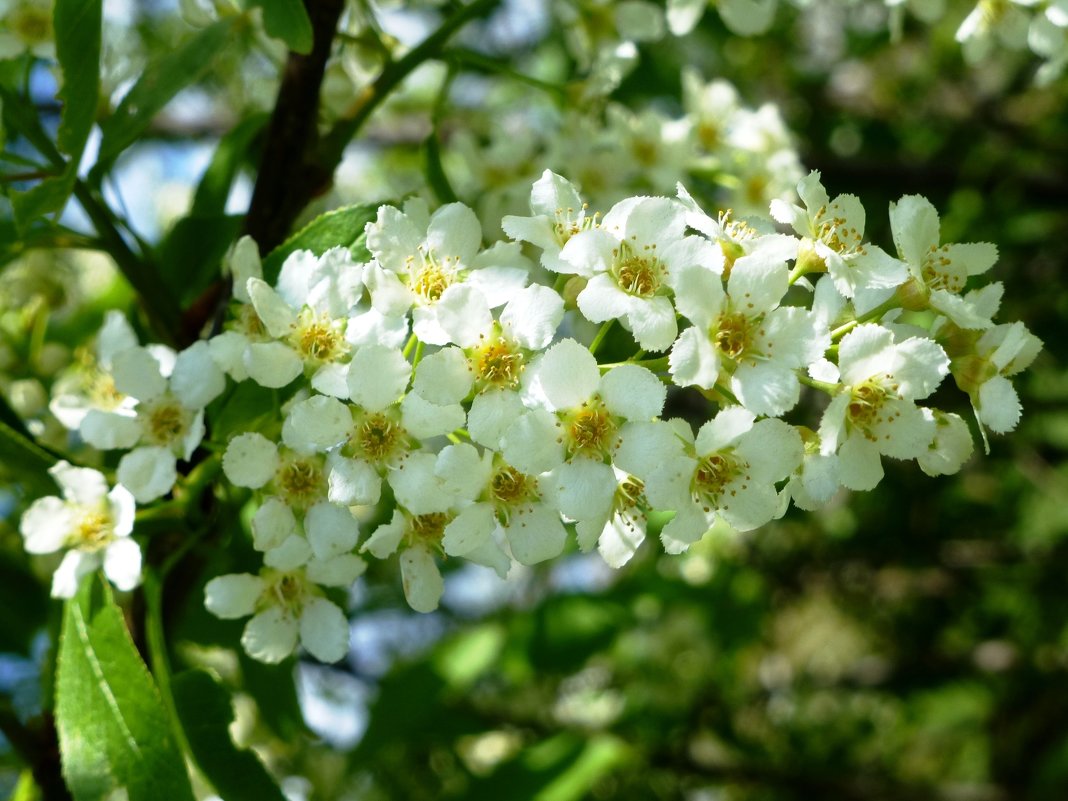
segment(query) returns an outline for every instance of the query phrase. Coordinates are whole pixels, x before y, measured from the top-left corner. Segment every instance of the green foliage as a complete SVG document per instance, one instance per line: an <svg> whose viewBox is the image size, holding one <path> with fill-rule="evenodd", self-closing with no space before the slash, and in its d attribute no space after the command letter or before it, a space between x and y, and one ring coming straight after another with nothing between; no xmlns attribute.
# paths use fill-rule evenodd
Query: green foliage
<svg viewBox="0 0 1068 801"><path fill-rule="evenodd" d="M59 651L56 684L56 721L63 760L63 774L76 801L93 801L107 797L115 788L124 787L131 801L182 801L193 798L186 769L158 691L128 634L122 612L113 600L109 585L95 576L82 584L77 596L66 603Z"/></svg>
<svg viewBox="0 0 1068 801"><path fill-rule="evenodd" d="M54 15L56 48L63 84L58 96L63 106L57 137L58 147L69 156L64 166L54 163L60 174L48 177L27 191L13 193L12 202L16 222L23 231L34 218L62 209L73 190L82 153L96 116L100 80L99 72L102 0L57 0Z"/></svg>
<svg viewBox="0 0 1068 801"><path fill-rule="evenodd" d="M264 258L263 263L264 278L270 283L275 281L282 264L287 256L297 250L309 250L319 256L331 247L344 246L350 249L357 260L368 257L363 246L364 230L366 223L375 219L378 207L370 205L354 205L333 210L317 217L287 239Z"/></svg>
<svg viewBox="0 0 1068 801"><path fill-rule="evenodd" d="M232 701L228 692L205 671L193 670L174 676L172 687L176 706L182 727L196 763L224 801L284 801L283 795L258 758L250 751L237 749L231 740L228 728L233 719Z"/></svg>
<svg viewBox="0 0 1068 801"><path fill-rule="evenodd" d="M284 41L290 50L305 55L311 52L313 44L313 32L310 18L302 0L247 0L247 6L263 8L264 29L268 34Z"/></svg>
<svg viewBox="0 0 1068 801"><path fill-rule="evenodd" d="M138 81L123 98L112 115L101 124L102 139L97 162L92 173L99 177L124 150L137 140L152 119L179 91L196 82L211 69L215 58L227 47L231 47L244 22L242 17L231 17L219 21L200 31L173 50L163 55L148 65Z"/></svg>

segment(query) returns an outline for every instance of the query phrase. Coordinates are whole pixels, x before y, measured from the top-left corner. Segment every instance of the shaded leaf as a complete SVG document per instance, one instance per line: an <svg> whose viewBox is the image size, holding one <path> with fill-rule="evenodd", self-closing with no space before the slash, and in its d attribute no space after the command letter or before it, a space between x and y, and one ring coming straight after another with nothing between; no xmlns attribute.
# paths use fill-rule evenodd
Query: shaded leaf
<svg viewBox="0 0 1068 801"><path fill-rule="evenodd" d="M262 8L264 27L268 35L283 40L289 50L305 55L311 52L313 45L313 30L310 18L302 0L249 0L248 6Z"/></svg>
<svg viewBox="0 0 1068 801"><path fill-rule="evenodd" d="M149 64L138 81L123 98L113 115L101 125L102 140L95 174L104 169L124 150L137 139L155 115L184 88L195 83L210 70L215 56L226 47L231 46L242 17L227 17L203 29L181 45Z"/></svg>
<svg viewBox="0 0 1068 801"><path fill-rule="evenodd" d="M28 655L34 633L46 624L48 613L48 595L41 583L25 566L6 553L0 553L0 652L15 652Z"/></svg>
<svg viewBox="0 0 1068 801"><path fill-rule="evenodd" d="M252 143L263 128L269 118L267 114L255 114L240 122L221 138L210 163L200 180L194 196L190 216L224 215L227 200L234 180L247 154Z"/></svg>
<svg viewBox="0 0 1068 801"><path fill-rule="evenodd" d="M99 92L99 70L102 0L56 0L53 15L57 59L61 70L62 86L57 96L63 105L57 136L58 146L70 157L60 174L46 178L35 186L23 192L13 192L11 198L15 219L23 231L32 219L62 210L73 190L82 153L95 118ZM57 154L44 152L49 158Z"/></svg>
<svg viewBox="0 0 1068 801"><path fill-rule="evenodd" d="M177 712L196 763L224 801L284 801L284 796L253 751L237 749L231 739L228 728L234 718L230 693L203 670L190 670L174 677L172 686Z"/></svg>
<svg viewBox="0 0 1068 801"><path fill-rule="evenodd" d="M97 574L84 581L77 595L66 603L59 649L56 683L56 715L64 777L76 801L93 801L107 797L115 788L124 787L130 801L192 801L193 796L182 755L177 745L158 690L130 638L122 614L112 597L110 588Z"/></svg>
<svg viewBox="0 0 1068 801"><path fill-rule="evenodd" d="M328 212L316 218L268 254L263 261L264 279L270 283L274 283L281 267L287 256L298 250L310 250L318 256L335 246L348 246L356 260L363 260L370 257L363 245L365 224L376 217L378 205L353 205Z"/></svg>
<svg viewBox="0 0 1068 801"><path fill-rule="evenodd" d="M222 260L241 227L243 217L235 215L211 215L205 216L192 215L179 219L167 234L160 251L160 270L163 278L183 306L199 296L202 291L221 275L220 266Z"/></svg>
<svg viewBox="0 0 1068 801"><path fill-rule="evenodd" d="M267 726L283 739L295 737L307 733L297 694L294 673L295 660L290 658L277 665L269 665L248 657L242 649L238 653L243 679L243 689L255 700L262 719Z"/></svg>

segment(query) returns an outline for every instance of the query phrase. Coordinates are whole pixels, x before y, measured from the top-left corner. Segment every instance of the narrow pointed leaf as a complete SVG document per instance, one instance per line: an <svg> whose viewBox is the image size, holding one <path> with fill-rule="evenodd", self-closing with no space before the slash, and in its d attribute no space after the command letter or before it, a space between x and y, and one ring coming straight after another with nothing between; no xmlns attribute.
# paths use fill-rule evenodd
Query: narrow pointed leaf
<svg viewBox="0 0 1068 801"><path fill-rule="evenodd" d="M264 277L270 284L274 282L286 257L297 250L310 250L318 256L333 247L342 246L349 247L355 259L360 260L370 257L364 246L364 228L367 222L375 219L378 207L374 205L353 205L328 212L316 218L268 254L263 262Z"/></svg>
<svg viewBox="0 0 1068 801"><path fill-rule="evenodd" d="M94 801L108 797L115 789L124 787L129 801L192 801L193 796L185 765L157 688L128 634L121 610L114 603L109 586L96 575L85 580L77 595L66 603L59 652L56 685L56 717L64 779L76 801Z"/></svg>
<svg viewBox="0 0 1068 801"><path fill-rule="evenodd" d="M177 711L196 763L224 801L284 801L284 796L257 756L251 750L239 750L230 738L229 727L234 717L232 703L229 692L204 671L192 670L180 674L173 679L173 690Z"/></svg>

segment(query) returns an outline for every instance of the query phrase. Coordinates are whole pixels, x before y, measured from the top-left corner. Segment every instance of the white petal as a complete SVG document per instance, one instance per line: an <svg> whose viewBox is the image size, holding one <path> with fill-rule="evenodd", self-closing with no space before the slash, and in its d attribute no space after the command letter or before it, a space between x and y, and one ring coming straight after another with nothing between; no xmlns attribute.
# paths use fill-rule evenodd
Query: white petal
<svg viewBox="0 0 1068 801"><path fill-rule="evenodd" d="M323 395L314 395L291 407L283 425L282 434L283 442L292 449L304 452L321 452L331 449L347 440L353 426L352 416L348 406L335 398Z"/></svg>
<svg viewBox="0 0 1068 801"><path fill-rule="evenodd" d="M668 350L678 335L676 311L670 300L665 297L654 297L647 300L642 300L632 303L626 316L628 325L640 347L648 352L658 352Z"/></svg>
<svg viewBox="0 0 1068 801"><path fill-rule="evenodd" d="M436 458L434 454L425 452L416 452L408 456L397 469L391 470L388 479L398 503L414 515L421 515L448 511L453 502L452 496L444 490L442 483L434 473Z"/></svg>
<svg viewBox="0 0 1068 801"><path fill-rule="evenodd" d="M277 497L271 496L264 500L252 517L251 524L255 549L259 551L267 551L278 547L297 531L297 522L291 508Z"/></svg>
<svg viewBox="0 0 1068 801"><path fill-rule="evenodd" d="M111 513L114 537L126 537L130 535L133 529L136 510L136 502L130 492L124 487L116 484L107 495L109 509Z"/></svg>
<svg viewBox="0 0 1068 801"><path fill-rule="evenodd" d="M307 541L304 537L297 535L291 535L282 544L265 552L263 559L265 565L280 571L290 571L302 566L312 557L312 551Z"/></svg>
<svg viewBox="0 0 1068 801"><path fill-rule="evenodd" d="M497 526L497 523L493 509L489 504L479 503L467 507L452 521L445 528L442 543L445 553L451 556L463 556L480 548L492 540L492 535Z"/></svg>
<svg viewBox="0 0 1068 801"><path fill-rule="evenodd" d="M280 388L287 385L303 372L303 363L299 355L288 346L280 342L250 343L244 352L243 364L250 378L261 386L269 388Z"/></svg>
<svg viewBox="0 0 1068 801"><path fill-rule="evenodd" d="M279 461L277 446L261 434L254 432L246 432L231 439L223 456L222 465L223 471L229 481L237 486L252 488L260 488L273 478L278 467Z"/></svg>
<svg viewBox="0 0 1068 801"><path fill-rule="evenodd" d="M341 609L326 599L313 596L306 601L299 620L300 640L305 649L319 661L329 663L340 661L346 656L349 650L349 630L348 621Z"/></svg>
<svg viewBox="0 0 1068 801"><path fill-rule="evenodd" d="M485 459L479 455L478 451L473 445L466 443L448 445L439 452L435 465L435 473L449 493L464 499L473 500L479 495L489 480L492 470L492 460L488 453Z"/></svg>
<svg viewBox="0 0 1068 801"><path fill-rule="evenodd" d="M532 350L541 350L551 342L563 318L564 310L564 302L562 297L550 288L537 284L533 284L517 292L501 313L500 322L505 331L522 347Z"/></svg>
<svg viewBox="0 0 1068 801"><path fill-rule="evenodd" d="M313 559L308 562L305 568L305 574L308 580L321 586L346 588L351 587L355 580L367 570L367 564L363 559L351 553L347 553L324 560Z"/></svg>
<svg viewBox="0 0 1068 801"><path fill-rule="evenodd" d="M889 213L895 246L901 258L916 269L921 266L924 258L932 247L938 247L940 240L940 229L938 213L928 199L917 195L903 196L897 203L890 203Z"/></svg>
<svg viewBox="0 0 1068 801"><path fill-rule="evenodd" d="M843 338L839 345L839 364L842 382L848 385L856 385L879 373L886 371L892 365L892 357L889 352L893 346L893 335L891 331L881 326L873 324L863 324L854 329Z"/></svg>
<svg viewBox="0 0 1068 801"><path fill-rule="evenodd" d="M609 518L601 533L597 543L599 553L609 566L617 569L628 563L646 537L646 525L644 517L639 514L618 513Z"/></svg>
<svg viewBox="0 0 1068 801"><path fill-rule="evenodd" d="M458 403L467 397L473 384L473 375L464 352L456 347L447 347L421 359L412 386L414 392L433 404L444 405Z"/></svg>
<svg viewBox="0 0 1068 801"><path fill-rule="evenodd" d="M311 387L321 394L341 399L347 399L349 394L347 378L348 372L348 365L334 362L329 362L320 366L311 379Z"/></svg>
<svg viewBox="0 0 1068 801"><path fill-rule="evenodd" d="M241 643L246 652L254 659L270 664L280 663L291 654L297 645L299 630L298 623L291 614L279 607L270 607L250 619L243 631Z"/></svg>
<svg viewBox="0 0 1068 801"><path fill-rule="evenodd" d="M370 505L378 502L381 491L381 478L373 466L362 460L349 459L333 453L328 458L328 499L332 502L347 505Z"/></svg>
<svg viewBox="0 0 1068 801"><path fill-rule="evenodd" d="M97 337L96 350L97 359L102 367L106 370L110 370L115 356L124 350L138 346L138 339L130 324L124 315L116 310L109 310Z"/></svg>
<svg viewBox="0 0 1068 801"><path fill-rule="evenodd" d="M167 382L161 372L159 363L147 349L139 347L122 350L114 357L112 371L116 389L120 392L143 401L149 400L163 393L167 387Z"/></svg>
<svg viewBox="0 0 1068 801"><path fill-rule="evenodd" d="M177 355L174 368L170 378L170 388L184 406L192 410L202 409L223 392L226 386L225 376L212 357L210 347L206 341L199 341Z"/></svg>
<svg viewBox="0 0 1068 801"><path fill-rule="evenodd" d="M784 479L801 465L803 454L803 445L798 429L779 419L765 419L755 423L752 428L739 439L736 452L750 465L749 473L755 482L770 484Z"/></svg>
<svg viewBox="0 0 1068 801"><path fill-rule="evenodd" d="M68 537L72 534L77 523L78 514L71 506L56 496L47 496L34 501L24 513L20 522L20 532L24 540L24 548L28 553L43 554L55 552L64 547Z"/></svg>
<svg viewBox="0 0 1068 801"><path fill-rule="evenodd" d="M700 509L692 504L686 504L678 510L674 518L667 523L661 533L660 538L666 552L670 554L677 554L685 552L691 544L701 539L711 526L712 519L704 514Z"/></svg>
<svg viewBox="0 0 1068 801"><path fill-rule="evenodd" d="M244 353L249 343L248 337L236 331L224 331L208 341L210 353L217 366L236 381L244 381L248 376L247 371L244 365Z"/></svg>
<svg viewBox="0 0 1068 801"><path fill-rule="evenodd" d="M912 337L897 345L895 349L895 363L891 369L901 397L913 400L924 399L935 390L949 371L949 359L941 346L932 340L920 337Z"/></svg>
<svg viewBox="0 0 1068 801"><path fill-rule="evenodd" d="M141 447L128 453L120 460L116 474L119 482L129 490L139 504L146 504L168 493L177 479L176 458L171 450L161 447Z"/></svg>
<svg viewBox="0 0 1068 801"><path fill-rule="evenodd" d="M722 409L712 420L705 423L699 430L695 440L696 453L701 457L721 450L733 444L743 435L753 428L755 416L751 411L740 406L733 406Z"/></svg>
<svg viewBox="0 0 1068 801"><path fill-rule="evenodd" d="M525 565L532 565L558 556L563 550L566 543L566 531L557 513L544 505L539 504L530 508L514 512L509 520L505 530L512 553L516 560Z"/></svg>
<svg viewBox="0 0 1068 801"><path fill-rule="evenodd" d="M662 421L648 422L627 423L621 430L619 446L613 456L614 463L621 469L644 480L657 465L672 463L684 455L684 442L679 439L677 431L671 424Z"/></svg>
<svg viewBox="0 0 1068 801"><path fill-rule="evenodd" d="M576 298L580 311L591 322L600 323L626 316L632 309L635 299L620 289L608 274L600 273L592 277Z"/></svg>
<svg viewBox="0 0 1068 801"><path fill-rule="evenodd" d="M757 415L770 416L780 416L794 407L798 402L800 395L800 384L797 377L791 369L779 363L763 361L744 363L738 367L731 379L731 387L741 404Z"/></svg>
<svg viewBox="0 0 1068 801"><path fill-rule="evenodd" d="M482 291L469 284L454 284L445 290L433 308L437 324L447 336L446 342L436 342L429 339L423 339L430 344L441 344L454 343L462 347L471 347L478 343L480 336L492 326L492 316L487 300Z"/></svg>
<svg viewBox="0 0 1068 801"><path fill-rule="evenodd" d="M380 559L384 559L396 551L406 531L406 520L401 510L395 510L389 523L379 525L361 547L361 552L368 552Z"/></svg>
<svg viewBox="0 0 1068 801"><path fill-rule="evenodd" d="M110 582L121 591L130 591L140 584L141 576L142 557L140 548L136 542L127 537L114 540L105 549L103 555L103 566L104 572Z"/></svg>
<svg viewBox="0 0 1068 801"><path fill-rule="evenodd" d="M1018 395L1010 380L1002 376L994 376L979 387L979 399L980 421L996 433L1006 433L1015 429L1021 417L1022 409Z"/></svg>
<svg viewBox="0 0 1068 801"><path fill-rule="evenodd" d="M401 402L402 425L412 435L421 439L426 439L447 434L463 427L466 421L466 415L462 406L456 403L445 406L440 406L423 399L419 394L409 393Z"/></svg>
<svg viewBox="0 0 1068 801"><path fill-rule="evenodd" d="M603 376L600 383L599 392L607 407L612 413L630 420L648 420L660 416L666 397L666 388L659 378L649 370L638 365L624 364L611 370Z"/></svg>
<svg viewBox="0 0 1068 801"><path fill-rule="evenodd" d="M725 298L721 277L708 269L700 267L681 270L675 278L675 303L679 312L701 329L707 330L721 313Z"/></svg>
<svg viewBox="0 0 1068 801"><path fill-rule="evenodd" d="M413 610L426 613L435 610L438 606L444 587L443 579L431 553L420 543L404 550L400 556L400 564L404 594L409 605Z"/></svg>
<svg viewBox="0 0 1068 801"><path fill-rule="evenodd" d="M892 398L885 401L880 411L880 419L872 427L870 433L876 437L876 445L883 454L900 459L909 459L916 458L926 452L935 435L935 426L933 421L911 402Z"/></svg>
<svg viewBox="0 0 1068 801"><path fill-rule="evenodd" d="M70 550L64 556L60 564L55 571L51 587L51 596L55 598L72 598L76 593L82 578L97 569L100 564L100 556L98 552L87 552L76 550Z"/></svg>
<svg viewBox="0 0 1068 801"><path fill-rule="evenodd" d="M94 469L76 467L65 461L61 461L52 466L48 471L62 491L65 498L78 504L87 505L96 504L108 494L108 483L103 474Z"/></svg>
<svg viewBox="0 0 1068 801"><path fill-rule="evenodd" d="M615 474L610 466L600 462L584 458L578 458L557 467L553 472L555 496L561 513L572 520L603 519L610 514L617 485Z"/></svg>
<svg viewBox="0 0 1068 801"><path fill-rule="evenodd" d="M840 480L843 486L856 491L867 491L873 489L883 477L884 473L881 463L879 449L860 434L854 433L843 444L839 452Z"/></svg>
<svg viewBox="0 0 1068 801"><path fill-rule="evenodd" d="M728 280L728 292L730 296L732 308L748 317L753 317L777 307L788 287L788 278L789 270L784 262L770 261L759 258L742 257L735 262Z"/></svg>
<svg viewBox="0 0 1068 801"><path fill-rule="evenodd" d="M930 410L924 409L923 414L936 422L936 433L935 438L927 450L917 457L918 464L925 474L930 476L949 475L958 472L973 452L973 442L967 423L956 414L939 413L936 417Z"/></svg>
<svg viewBox="0 0 1068 801"><path fill-rule="evenodd" d="M497 449L504 434L513 423L526 410L518 394L507 390L492 390L475 396L468 417L468 429L473 441L488 448Z"/></svg>
<svg viewBox="0 0 1068 801"><path fill-rule="evenodd" d="M296 311L272 288L259 278L252 277L247 280L246 286L248 294L259 318L270 335L277 339L285 337L297 321Z"/></svg>
<svg viewBox="0 0 1068 801"><path fill-rule="evenodd" d="M319 502L311 507L306 513L304 523L306 536L316 558L325 559L351 551L355 546L359 538L359 526L352 514L347 508L326 502Z"/></svg>
<svg viewBox="0 0 1068 801"><path fill-rule="evenodd" d="M264 581L258 576L247 574L230 574L212 578L205 586L205 608L217 617L224 619L238 619L252 614L265 586Z"/></svg>
<svg viewBox="0 0 1068 801"><path fill-rule="evenodd" d="M404 394L411 371L411 366L404 358L399 350L379 345L369 345L361 348L355 353L350 364L348 383L351 400L369 411L381 411L398 400Z"/></svg>
<svg viewBox="0 0 1068 801"><path fill-rule="evenodd" d="M501 453L510 464L522 472L532 474L550 471L564 460L564 448L560 435L560 425L555 415L543 409L535 409L527 412L517 419L507 430L501 440Z"/></svg>
<svg viewBox="0 0 1068 801"><path fill-rule="evenodd" d="M566 339L557 343L538 358L528 369L524 375L524 386L530 395L545 403L550 410L563 410L578 407L596 392L600 381L600 375L596 359L587 349L572 339Z"/></svg>
<svg viewBox="0 0 1068 801"><path fill-rule="evenodd" d="M714 348L705 332L694 326L684 330L675 342L669 355L669 371L675 383L680 386L688 386L695 385L705 389L711 389L716 382L719 374L720 366L718 351Z"/></svg>

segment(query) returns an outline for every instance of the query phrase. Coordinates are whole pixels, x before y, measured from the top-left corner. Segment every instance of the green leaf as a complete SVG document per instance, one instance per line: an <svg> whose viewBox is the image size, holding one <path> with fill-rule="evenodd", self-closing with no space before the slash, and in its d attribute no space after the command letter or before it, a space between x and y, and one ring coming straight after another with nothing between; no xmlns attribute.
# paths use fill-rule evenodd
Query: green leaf
<svg viewBox="0 0 1068 801"><path fill-rule="evenodd" d="M10 554L0 552L0 652L29 653L34 633L47 623L48 611L48 595L40 580L30 572L27 566Z"/></svg>
<svg viewBox="0 0 1068 801"><path fill-rule="evenodd" d="M252 143L264 127L269 118L268 114L255 114L236 125L222 137L213 155L212 160L202 177L195 192L190 216L222 215L235 177L247 155Z"/></svg>
<svg viewBox="0 0 1068 801"><path fill-rule="evenodd" d="M13 427L7 422L0 420L0 462L19 467L19 479L27 481L45 492L54 492L55 486L47 471L57 461L53 454L39 445L32 438Z"/></svg>
<svg viewBox="0 0 1068 801"><path fill-rule="evenodd" d="M183 307L198 296L215 279L221 276L220 265L228 249L240 230L243 218L239 216L214 215L204 216L190 215L177 221L162 244L160 255L160 271L173 293Z"/></svg>
<svg viewBox="0 0 1068 801"><path fill-rule="evenodd" d="M57 57L62 73L63 85L57 96L64 105L57 136L58 147L69 156L75 170L96 117L99 92L102 0L56 0L53 13Z"/></svg>
<svg viewBox="0 0 1068 801"><path fill-rule="evenodd" d="M99 63L101 43L101 18L102 0L56 0L53 15L57 59L61 70L62 86L57 96L62 103L62 112L57 135L58 147L70 157L59 174L46 178L25 192L13 192L11 198L15 219L20 229L24 229L33 219L62 210L73 190L81 157L96 116L99 92Z"/></svg>
<svg viewBox="0 0 1068 801"><path fill-rule="evenodd" d="M129 801L192 801L193 795L182 755L177 745L161 698L127 631L122 613L114 603L109 586L97 574L84 581L77 595L66 603L59 649L56 683L56 721L59 737L63 775L75 801L98 801L120 787L125 787Z"/></svg>
<svg viewBox="0 0 1068 801"><path fill-rule="evenodd" d="M265 664L247 656L243 649L239 649L238 655L243 681L243 688L255 701L262 720L275 734L284 739L297 738L307 733L297 694L294 673L295 660L291 658L276 665Z"/></svg>
<svg viewBox="0 0 1068 801"><path fill-rule="evenodd" d="M353 205L328 212L316 218L268 254L263 261L264 279L273 284L277 278L281 265L290 254L298 250L310 250L318 256L335 246L348 246L357 260L370 257L363 245L365 224L377 216L377 205Z"/></svg>
<svg viewBox="0 0 1068 801"><path fill-rule="evenodd" d="M251 751L237 749L230 737L228 728L234 717L231 699L228 691L204 671L192 670L180 674L173 679L172 689L179 717L198 766L224 801L285 801L283 794L256 755Z"/></svg>
<svg viewBox="0 0 1068 801"><path fill-rule="evenodd" d="M124 150L137 139L155 115L184 88L196 82L209 71L217 53L233 45L233 39L239 24L243 24L243 17L227 17L202 30L178 47L148 65L139 80L123 98L113 115L101 125L102 137L100 152L94 175L104 169Z"/></svg>
<svg viewBox="0 0 1068 801"><path fill-rule="evenodd" d="M262 7L264 27L268 35L283 40L289 50L306 55L311 52L313 45L313 30L310 18L302 0L248 0L249 7Z"/></svg>
<svg viewBox="0 0 1068 801"><path fill-rule="evenodd" d="M261 422L275 419L278 401L277 392L257 385L251 381L239 383L229 396L223 401L218 413L214 415L213 436L220 442L234 434L250 431L256 431Z"/></svg>

